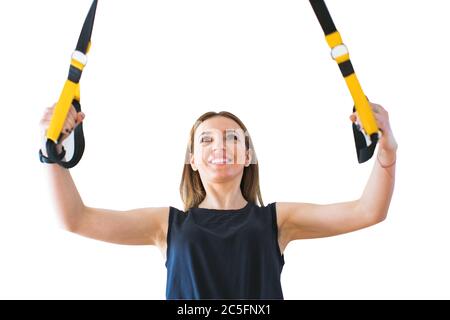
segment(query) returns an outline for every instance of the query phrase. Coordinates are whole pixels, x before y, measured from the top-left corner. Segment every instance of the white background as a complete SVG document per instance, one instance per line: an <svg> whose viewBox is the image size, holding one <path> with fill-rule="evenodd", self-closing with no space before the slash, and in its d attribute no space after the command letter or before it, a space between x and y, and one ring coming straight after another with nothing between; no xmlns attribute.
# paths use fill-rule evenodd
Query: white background
<svg viewBox="0 0 450 320"><path fill-rule="evenodd" d="M239 116L247 126L252 136L260 164L261 186L264 203L287 201L326 203L354 200L360 196L374 164L374 159L362 165L357 164L349 118L352 101L337 66L331 58L321 29L308 1L243 0L135 1L108 0L99 2L89 62L82 79L82 106L87 116L85 120L86 151L81 163L70 172L86 205L121 210L151 206L173 206L183 208L178 191L189 130L198 116L209 110L228 110ZM338 237L293 242L286 249L282 282L285 299L450 298L449 213L448 93L449 73L448 14L450 7L447 1L346 1L328 0L327 4L350 52L355 69L368 98L388 109L395 136L399 143L395 192L386 221L374 227ZM56 102L66 77L71 56L91 0L40 1L0 1L1 64L0 75L1 104L0 211L0 298L55 299L165 299L166 272L161 254L156 247L120 246L83 238L60 229L52 204L44 167L37 158L40 140L38 123L45 108Z"/></svg>

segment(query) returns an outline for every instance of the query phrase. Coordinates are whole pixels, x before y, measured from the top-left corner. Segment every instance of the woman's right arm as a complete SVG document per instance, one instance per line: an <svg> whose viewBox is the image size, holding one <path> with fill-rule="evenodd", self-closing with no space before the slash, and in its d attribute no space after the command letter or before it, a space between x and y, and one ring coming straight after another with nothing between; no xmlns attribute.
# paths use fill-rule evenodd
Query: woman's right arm
<svg viewBox="0 0 450 320"><path fill-rule="evenodd" d="M169 207L144 208L127 211L116 211L89 207L84 204L69 171L56 164L46 164L44 168L47 172L56 213L60 219L64 228L69 231L83 236L112 243L132 245L163 245L166 241ZM73 107L64 126L64 131L68 135L84 118L83 114L77 114ZM41 128L47 129L54 108L48 108L41 122ZM44 155L46 151L42 148Z"/></svg>

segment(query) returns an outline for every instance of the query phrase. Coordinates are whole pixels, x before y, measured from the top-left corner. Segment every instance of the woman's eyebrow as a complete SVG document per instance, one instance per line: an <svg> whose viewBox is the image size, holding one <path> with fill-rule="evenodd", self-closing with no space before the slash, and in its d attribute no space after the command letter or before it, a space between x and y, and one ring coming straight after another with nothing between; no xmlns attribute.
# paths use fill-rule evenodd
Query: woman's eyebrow
<svg viewBox="0 0 450 320"><path fill-rule="evenodd" d="M227 129L223 130L223 133L238 133L238 130L240 129ZM205 134L209 134L212 132L210 131L206 131L202 132L199 136L201 136Z"/></svg>

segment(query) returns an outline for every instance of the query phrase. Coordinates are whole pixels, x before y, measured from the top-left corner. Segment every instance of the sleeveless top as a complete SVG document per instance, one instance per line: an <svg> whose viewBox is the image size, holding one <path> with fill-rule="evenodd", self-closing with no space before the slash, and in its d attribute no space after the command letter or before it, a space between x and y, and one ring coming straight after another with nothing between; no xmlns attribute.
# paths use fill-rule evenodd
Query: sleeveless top
<svg viewBox="0 0 450 320"><path fill-rule="evenodd" d="M185 212L170 206L167 239L167 259L165 263L167 270L166 299L283 299L280 277L284 263L284 257L281 253L278 243L278 232L275 202L264 207L260 207L253 203L248 202L246 206L240 209L224 210L216 209L192 208Z"/></svg>

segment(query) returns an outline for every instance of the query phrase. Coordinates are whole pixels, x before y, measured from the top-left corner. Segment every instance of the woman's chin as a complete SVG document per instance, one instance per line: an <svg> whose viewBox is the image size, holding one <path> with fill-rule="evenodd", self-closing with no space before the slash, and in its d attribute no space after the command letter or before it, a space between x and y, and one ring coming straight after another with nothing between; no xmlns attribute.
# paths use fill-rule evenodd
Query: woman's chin
<svg viewBox="0 0 450 320"><path fill-rule="evenodd" d="M211 170L210 174L209 175L209 180L212 182L225 182L230 181L237 178L240 178L242 174L241 170L236 170L236 168L231 168L227 167L229 168L219 168Z"/></svg>

